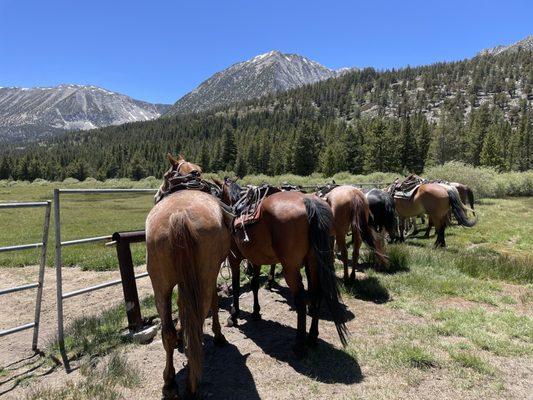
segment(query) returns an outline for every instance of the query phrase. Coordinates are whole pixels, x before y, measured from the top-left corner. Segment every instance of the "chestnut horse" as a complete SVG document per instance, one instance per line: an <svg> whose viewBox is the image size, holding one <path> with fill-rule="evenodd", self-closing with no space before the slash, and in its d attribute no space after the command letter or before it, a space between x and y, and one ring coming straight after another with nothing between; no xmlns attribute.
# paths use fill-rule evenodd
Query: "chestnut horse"
<svg viewBox="0 0 533 400"><path fill-rule="evenodd" d="M271 194L261 202L261 216L258 221L244 228L238 227L234 228L233 235L234 242L229 257L232 270L233 298L235 300L230 319L236 325L239 312L238 298L240 290L239 273L240 262L245 258L255 266L254 276L258 276L258 269L261 265L281 263L283 275L288 286L294 297L297 314L297 327L296 340L293 350L298 357L306 355L306 343L310 346L317 345L319 311L321 299L325 300L335 323L342 344L346 345L347 330L344 322L345 318L334 269L333 249L332 245L333 215L327 204L317 197L313 198L296 191L287 191ZM239 186L230 180L221 183L223 191L223 201L231 205L235 204L241 191ZM304 265L308 278L310 301L310 314L312 319L308 337L306 339L306 312L307 294L304 288L300 271ZM258 280L254 288L254 316L260 318L257 296Z"/></svg>
<svg viewBox="0 0 533 400"><path fill-rule="evenodd" d="M405 218L415 217L421 214L428 214L431 223L434 224L437 235L435 243L435 247L445 247L445 231L448 221L448 214L450 210L460 225L468 227L474 226L476 221L469 220L466 214L466 209L459 196L457 189L452 186L434 183L421 184L415 193L410 199L402 198L394 198L397 213L400 218L400 239L404 241L404 230Z"/></svg>
<svg viewBox="0 0 533 400"><path fill-rule="evenodd" d="M187 393L196 396L202 371L203 347L203 324L209 310L212 312L214 340L215 344L221 345L226 342L222 334L218 316L218 298L216 290L216 280L222 263L228 254L231 242L230 228L219 202L213 195L196 190L182 190L168 195L170 177L177 175L186 175L194 171L201 173L200 167L185 161L181 156L177 161L169 155L171 167L165 175L164 181L155 197L156 203L146 220L147 269L152 283L157 310L161 320L163 345L166 352L166 364L163 375L164 380L163 393L164 398L178 398L178 387L174 380L173 351L181 341L172 320L172 308L171 299L173 288L178 285L178 302L180 322L186 344L186 354L188 361Z"/></svg>
<svg viewBox="0 0 533 400"><path fill-rule="evenodd" d="M470 209L475 217L476 215L474 208L474 198L473 191L466 185L460 183L454 182L450 182L449 185L456 188L459 194L461 201L464 205L470 205ZM429 238L431 230L433 226L431 219L428 221L428 225L424 237ZM449 215L449 219L452 217ZM415 232L416 230L416 224L415 226Z"/></svg>
<svg viewBox="0 0 533 400"><path fill-rule="evenodd" d="M347 281L350 279L355 280L355 272L359 257L360 248L363 241L373 250L377 257L379 266L385 266L387 262L387 258L383 255L380 241L376 240L374 231L369 224L370 210L368 201L362 191L352 186L342 185L334 188L325 195L325 199L330 206L332 210L334 220L336 244L341 254L341 258L344 268L344 280ZM348 257L346 241L346 236L351 230L353 243L352 272L348 276Z"/></svg>

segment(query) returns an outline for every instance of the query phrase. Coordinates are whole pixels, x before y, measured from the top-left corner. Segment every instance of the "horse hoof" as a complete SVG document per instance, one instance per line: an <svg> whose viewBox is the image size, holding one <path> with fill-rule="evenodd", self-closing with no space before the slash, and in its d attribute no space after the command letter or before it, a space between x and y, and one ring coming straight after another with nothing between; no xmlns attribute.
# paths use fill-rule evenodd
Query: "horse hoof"
<svg viewBox="0 0 533 400"><path fill-rule="evenodd" d="M228 342L224 336L224 335L221 334L220 336L215 336L214 339L214 345L218 347L222 347L229 343Z"/></svg>
<svg viewBox="0 0 533 400"><path fill-rule="evenodd" d="M262 318L261 314L258 312L253 312L251 316L253 321L260 321Z"/></svg>
<svg viewBox="0 0 533 400"><path fill-rule="evenodd" d="M162 400L175 400L179 398L178 387L177 385L173 380L170 384L163 386L162 393Z"/></svg>

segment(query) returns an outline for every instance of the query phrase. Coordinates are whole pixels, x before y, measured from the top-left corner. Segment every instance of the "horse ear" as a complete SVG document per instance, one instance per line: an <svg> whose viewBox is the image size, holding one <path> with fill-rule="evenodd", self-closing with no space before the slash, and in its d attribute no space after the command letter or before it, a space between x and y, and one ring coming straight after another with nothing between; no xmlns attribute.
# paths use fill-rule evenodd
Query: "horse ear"
<svg viewBox="0 0 533 400"><path fill-rule="evenodd" d="M178 154L178 160L179 162L184 161L185 161L185 160L182 154Z"/></svg>
<svg viewBox="0 0 533 400"><path fill-rule="evenodd" d="M167 158L171 165L176 166L174 165L178 164L178 161L173 157L171 153L167 153Z"/></svg>

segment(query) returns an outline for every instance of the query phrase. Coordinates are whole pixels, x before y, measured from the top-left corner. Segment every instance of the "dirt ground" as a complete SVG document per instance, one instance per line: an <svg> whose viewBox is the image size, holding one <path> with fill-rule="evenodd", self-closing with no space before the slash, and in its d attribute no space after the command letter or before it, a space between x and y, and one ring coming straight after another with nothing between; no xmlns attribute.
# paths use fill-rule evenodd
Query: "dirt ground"
<svg viewBox="0 0 533 400"><path fill-rule="evenodd" d="M202 396L207 399L383 399L488 399L495 398L522 399L531 398L533 367L531 359L509 358L492 356L491 360L501 372L504 390L495 391L490 384L473 387L458 384L455 375L446 369L435 368L424 371L415 370L411 372L381 369L362 363L341 350L335 326L331 321L321 320L319 345L303 360L297 360L291 350L295 336L296 314L291 308L292 300L287 288L282 282L271 291L260 289L262 321L253 321L250 317L252 294L246 290L241 297L242 316L238 327L222 327L229 344L222 348L213 346L210 317L206 323L204 375L201 385ZM37 357L24 360L31 355L31 331L4 338L0 341L0 362L9 375L0 377L0 393L11 399L21 399L35 387L62 385L67 381L77 379L80 373L76 370L67 376L61 367L40 363ZM352 314L348 326L352 342L367 339L369 330L375 330L375 339L386 343L390 339L389 329L398 324L414 325L424 323L422 319L385 305L345 297L345 304ZM160 399L165 354L159 333L152 342L146 345L129 345L124 350L128 360L138 367L141 374L141 383L135 389L124 389L123 396L127 399ZM111 305L110 299L120 300L122 295L120 286L67 300L65 312L69 321L81 312L91 314ZM43 326L40 337L41 343L52 338L55 332L55 283L52 269L47 269L45 300L43 307ZM116 277L116 272L83 272L75 268L65 268L64 275L67 290ZM0 304L1 326L6 327L20 322L21 315L11 310L31 310L33 299L5 297ZM36 274L35 266L22 269L0 269L2 286L22 283ZM176 351L174 358L180 390L184 388L184 373L185 355ZM143 279L138 282L141 296L151 293L149 279ZM222 298L220 319L224 321L228 318L229 299ZM16 378L28 375L32 378L22 382ZM31 311L26 319L31 320Z"/></svg>
<svg viewBox="0 0 533 400"><path fill-rule="evenodd" d="M23 386L24 380L32 379L38 375L46 374L49 380L52 372L61 374L61 368L55 368L42 360L31 349L33 333L31 329L0 338L0 368L4 369L4 374L0 376L0 396L9 393L19 386ZM78 316L96 314L102 310L123 301L122 287L118 285L67 299L64 303L65 327ZM33 322L34 314L36 289L4 295L0 300L0 329L6 329L26 323ZM38 348L44 348L55 337L57 330L56 297L56 288L55 269L47 268L45 272L45 279L39 335ZM119 271L102 272L83 271L75 267L69 267L62 270L64 284L63 293L119 278ZM37 280L38 266L29 266L21 268L0 268L0 287L5 288L34 282ZM142 278L137 281L139 296L142 297L152 293L149 278ZM144 271L142 267L137 273ZM17 394L12 398L20 398Z"/></svg>

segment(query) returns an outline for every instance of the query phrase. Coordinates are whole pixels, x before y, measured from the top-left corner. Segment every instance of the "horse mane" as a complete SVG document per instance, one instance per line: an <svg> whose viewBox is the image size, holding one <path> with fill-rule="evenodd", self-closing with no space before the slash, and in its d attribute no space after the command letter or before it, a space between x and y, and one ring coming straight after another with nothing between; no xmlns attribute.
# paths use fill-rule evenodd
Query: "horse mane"
<svg viewBox="0 0 533 400"><path fill-rule="evenodd" d="M242 193L243 189L237 182L225 176L224 181L228 187L229 197L232 204L236 203L240 198Z"/></svg>

